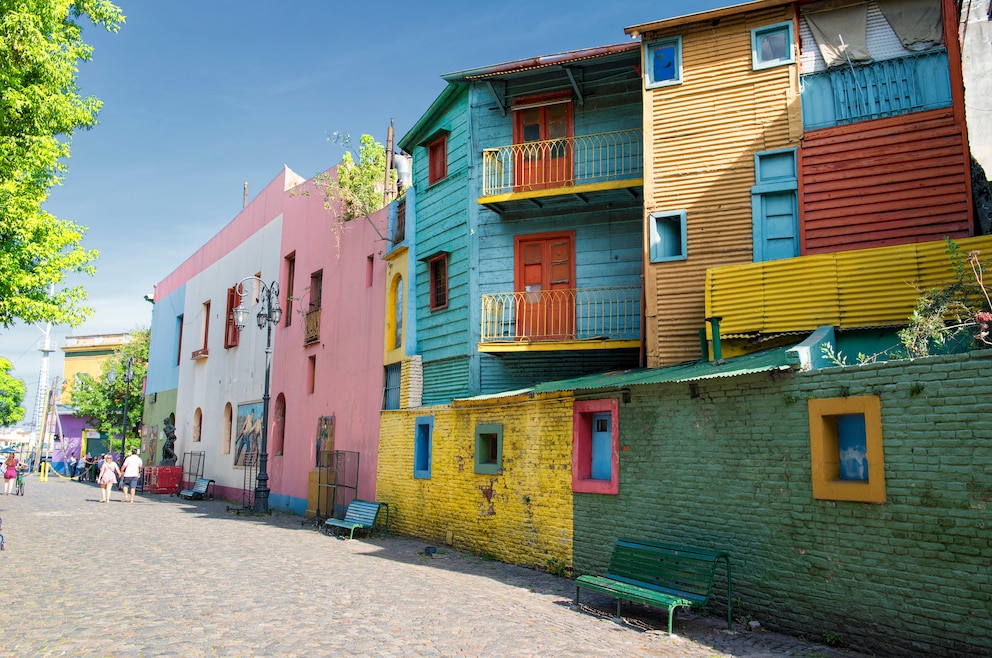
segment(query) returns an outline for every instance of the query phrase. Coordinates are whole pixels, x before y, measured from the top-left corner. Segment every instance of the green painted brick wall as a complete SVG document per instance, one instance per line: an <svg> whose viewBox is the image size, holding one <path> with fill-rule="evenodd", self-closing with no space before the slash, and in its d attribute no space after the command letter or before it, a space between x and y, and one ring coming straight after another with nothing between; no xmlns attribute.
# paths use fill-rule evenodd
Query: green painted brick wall
<svg viewBox="0 0 992 658"><path fill-rule="evenodd" d="M620 495L574 494L573 562L576 573L601 573L606 566L613 540L621 536L636 536L727 550L732 557L734 616L758 619L764 626L823 640L825 632L842 634L845 644L885 655L972 656L992 653L992 350L947 357L829 369L807 373L763 374L699 381L695 400L686 383L631 387L631 402L620 405ZM878 395L881 401L887 503L881 504L816 500L812 496L808 398ZM719 573L714 614L725 614L725 593Z"/></svg>

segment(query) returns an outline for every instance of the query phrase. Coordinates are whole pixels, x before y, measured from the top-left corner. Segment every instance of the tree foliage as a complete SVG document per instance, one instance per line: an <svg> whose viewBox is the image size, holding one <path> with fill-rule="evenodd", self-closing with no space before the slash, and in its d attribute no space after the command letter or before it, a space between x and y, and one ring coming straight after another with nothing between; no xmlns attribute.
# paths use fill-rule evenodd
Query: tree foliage
<svg viewBox="0 0 992 658"><path fill-rule="evenodd" d="M323 189L327 207L333 208L336 202L340 202L342 210L338 217L339 221L346 222L369 215L382 208L386 203L384 193L386 182L386 152L384 147L368 134L363 134L360 139L357 164L354 160L351 150L346 150L341 162L336 168L336 174L322 173L316 177L317 187ZM333 133L331 141L339 142L351 149L350 137L342 133ZM389 184L391 188L396 183L396 171L389 169Z"/></svg>
<svg viewBox="0 0 992 658"><path fill-rule="evenodd" d="M981 262L979 250L964 254L954 241L946 238L947 250L954 275L952 282L943 287L922 291L908 326L898 334L909 356L927 356L933 351L944 351L953 342L963 340L972 345L991 345L990 328L992 321L992 302L983 281L983 273L989 264Z"/></svg>
<svg viewBox="0 0 992 658"><path fill-rule="evenodd" d="M76 410L75 416L87 419L88 426L112 437L118 437L123 427L127 428L128 448L140 448L140 439L137 435L137 428L142 418L144 398L141 394L142 383L146 374L149 349L150 330L144 329L130 333L131 339L103 363L99 379L83 375L74 383L71 394L71 403ZM128 358L133 359L132 367L133 377L129 388L123 375L126 371ZM125 396L126 392L128 401L126 423L123 417ZM118 442L114 449L120 448ZM112 371L115 376L109 376Z"/></svg>
<svg viewBox="0 0 992 658"><path fill-rule="evenodd" d="M81 286L67 286L64 279L68 273L93 274L97 251L85 249L81 242L86 227L55 217L41 208L53 186L61 183L74 131L94 127L101 103L97 98L81 96L75 80L79 62L91 59L92 47L83 42L81 18L116 33L124 19L119 8L107 0L0 0L0 327L9 327L18 318L28 323L42 321L78 326L93 310L82 305L87 293Z"/></svg>
<svg viewBox="0 0 992 658"><path fill-rule="evenodd" d="M0 357L0 426L10 426L22 420L25 415L25 410L22 405L26 387L22 381L13 377L9 373L13 366L8 359Z"/></svg>

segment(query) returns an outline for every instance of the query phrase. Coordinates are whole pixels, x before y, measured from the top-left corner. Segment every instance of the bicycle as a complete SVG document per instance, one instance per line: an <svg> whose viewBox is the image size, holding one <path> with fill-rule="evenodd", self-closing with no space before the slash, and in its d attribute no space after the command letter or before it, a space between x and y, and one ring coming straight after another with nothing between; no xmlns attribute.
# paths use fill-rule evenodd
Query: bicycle
<svg viewBox="0 0 992 658"><path fill-rule="evenodd" d="M18 469L14 487L14 495L24 496L25 479L24 471Z"/></svg>

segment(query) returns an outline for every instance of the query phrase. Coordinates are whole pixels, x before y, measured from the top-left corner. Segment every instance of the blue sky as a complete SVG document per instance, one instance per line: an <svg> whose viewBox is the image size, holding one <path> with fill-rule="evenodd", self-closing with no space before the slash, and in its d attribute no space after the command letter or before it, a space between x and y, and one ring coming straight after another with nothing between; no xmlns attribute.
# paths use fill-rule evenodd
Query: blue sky
<svg viewBox="0 0 992 658"><path fill-rule="evenodd" d="M251 199L286 166L307 178L338 163L344 150L326 138L335 131L351 134L354 143L365 132L384 144L391 118L398 138L410 129L443 88L442 74L520 59L630 41L623 28L733 3L708 0L693 3L583 0L563 4L512 0L494 5L459 2L333 2L329 0L174 0L170 2L119 0L127 21L116 35L88 25L83 36L95 49L92 61L81 64L78 82L82 93L104 101L96 128L75 135L65 183L54 190L45 208L55 215L88 227L83 246L100 251L96 276L70 280L85 286L95 314L80 327L54 326L50 378L61 374L64 337L129 331L150 325L152 307L142 297L242 209L245 182ZM31 421L38 389L41 329L28 324L0 331L0 354L14 362L14 375L28 384L25 406Z"/></svg>

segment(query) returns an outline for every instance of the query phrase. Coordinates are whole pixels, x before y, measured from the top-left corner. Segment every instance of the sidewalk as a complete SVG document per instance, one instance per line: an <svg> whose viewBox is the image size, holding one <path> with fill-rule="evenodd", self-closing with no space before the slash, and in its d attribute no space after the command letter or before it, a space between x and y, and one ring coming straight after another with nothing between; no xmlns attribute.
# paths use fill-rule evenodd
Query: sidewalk
<svg viewBox="0 0 992 658"><path fill-rule="evenodd" d="M724 619L677 612L673 636L666 634L667 617L652 608L625 604L623 624L611 620L612 600L583 595L596 608L573 609L574 587L569 579L480 558L440 546L435 557L423 556L423 541L393 536L349 541L325 536L292 515L236 515L224 501L187 501L165 495L139 495L133 504L121 503L121 492L114 490L112 503L100 504L97 485L56 478L41 483L36 476L28 478L25 497L0 496L0 515L6 546L0 557L0 573L4 579L3 650L15 656L321 656L342 654L371 656L643 656L690 658L742 657L857 658L856 654L769 632L727 632Z"/></svg>

